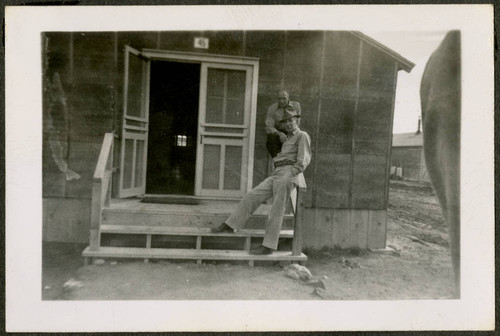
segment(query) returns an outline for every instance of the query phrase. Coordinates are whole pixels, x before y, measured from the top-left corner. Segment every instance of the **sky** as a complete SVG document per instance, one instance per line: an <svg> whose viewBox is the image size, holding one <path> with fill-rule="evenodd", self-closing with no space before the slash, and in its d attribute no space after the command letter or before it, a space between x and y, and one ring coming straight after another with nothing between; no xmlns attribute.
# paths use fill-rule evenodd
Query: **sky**
<svg viewBox="0 0 500 336"><path fill-rule="evenodd" d="M393 134L401 133L416 132L418 127L418 120L421 114L419 92L420 82L426 62L432 53L438 46L445 36L446 31L364 31L362 32L391 49L415 64L415 66L410 73L400 70L398 76L394 117Z"/></svg>

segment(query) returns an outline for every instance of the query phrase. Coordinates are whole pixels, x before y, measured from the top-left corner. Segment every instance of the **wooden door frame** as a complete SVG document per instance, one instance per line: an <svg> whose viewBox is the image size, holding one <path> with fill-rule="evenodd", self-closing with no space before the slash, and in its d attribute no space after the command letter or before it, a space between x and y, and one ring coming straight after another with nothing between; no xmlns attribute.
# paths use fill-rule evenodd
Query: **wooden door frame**
<svg viewBox="0 0 500 336"><path fill-rule="evenodd" d="M149 59L145 58L142 65L141 102L141 110L145 113L143 118L134 117L127 114L128 106L129 68L131 54L140 58L144 58L144 55L138 50L125 44L124 55L124 80L123 103L122 126L121 135L122 140L120 158L120 173L118 193L118 197L121 198L140 195L145 193L146 177L147 151L148 146L149 102L150 70L151 63ZM124 184L125 148L127 139L132 139L134 142L132 164L132 175L131 188L124 189ZM134 187L135 181L135 173L137 141L144 141L143 160L138 164L142 164L142 185L138 187ZM145 123L145 127L128 125L126 119L135 121ZM126 129L145 132L142 134L126 133Z"/></svg>
<svg viewBox="0 0 500 336"><path fill-rule="evenodd" d="M222 197L241 198L248 189L248 162L249 134L251 114L250 112L251 104L250 90L245 90L245 112L243 125L234 125L211 123L205 122L208 87L208 69L235 70L245 72L245 88L251 87L253 69L250 65L232 64L227 64L208 62L204 62L201 67L200 92L200 103L198 129L198 142L200 150L197 153L197 177L195 185L195 194L206 197L207 193L217 197ZM239 190L223 190L223 184L225 172L224 168L225 164L225 152L226 146L234 145L239 146L240 142L242 147L242 164L240 174L241 178ZM221 149L221 154L219 172L219 185L218 189L204 189L202 185L202 180L204 160L204 146L207 144L218 144ZM221 131L221 133L207 132L205 127L219 127L231 129L240 129L245 130L241 133L225 133Z"/></svg>
<svg viewBox="0 0 500 336"><path fill-rule="evenodd" d="M252 67L252 80L250 101L249 138L248 150L247 185L247 190L251 190L253 185L253 176L255 141L256 115L257 113L257 93L258 85L259 59L252 57L245 57L200 53L184 52L156 49L142 49L142 54L146 57L152 60L165 61L174 61L186 63L211 63L233 65L246 65Z"/></svg>

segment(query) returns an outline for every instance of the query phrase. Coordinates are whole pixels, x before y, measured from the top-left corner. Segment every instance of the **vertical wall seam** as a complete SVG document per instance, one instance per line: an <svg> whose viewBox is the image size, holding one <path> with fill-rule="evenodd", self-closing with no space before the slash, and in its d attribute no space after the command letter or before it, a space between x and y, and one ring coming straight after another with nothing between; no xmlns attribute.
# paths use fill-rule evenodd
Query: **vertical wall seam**
<svg viewBox="0 0 500 336"><path fill-rule="evenodd" d="M284 34L284 43L283 52L283 68L281 80L280 85L280 89L284 89L285 82L286 62L287 44L287 31L285 31Z"/></svg>
<svg viewBox="0 0 500 336"><path fill-rule="evenodd" d="M370 230L372 227L372 222L373 216L372 211L374 210L368 209L367 227L366 238L366 246L367 248L371 248L370 242L371 244L370 237Z"/></svg>
<svg viewBox="0 0 500 336"><path fill-rule="evenodd" d="M314 160L312 182L312 196L311 205L314 209L316 205L316 199L317 195L316 190L316 178L318 165L317 161L319 150L318 142L319 138L319 132L321 116L323 87L324 77L325 56L326 44L326 31L324 31L323 35L321 55L321 68L319 84L318 99L317 117L316 124L315 140L314 145Z"/></svg>
<svg viewBox="0 0 500 336"><path fill-rule="evenodd" d="M352 196L353 174L354 164L355 142L355 134L356 124L358 112L360 91L360 78L361 68L363 49L363 42L361 39L360 41L358 58L357 75L356 83L355 100L353 123L351 145L351 156L349 173L348 196L348 208L352 208Z"/></svg>
<svg viewBox="0 0 500 336"><path fill-rule="evenodd" d="M118 109L119 105L118 98L119 77L118 64L118 43L117 32L113 32L113 51L114 73L114 102L113 117L113 121L112 128L115 133L118 134L118 128L117 130L118 122L117 124L118 116Z"/></svg>
<svg viewBox="0 0 500 336"><path fill-rule="evenodd" d="M394 118L395 103L397 83L398 69L398 64L396 61L394 64L394 78L392 90L391 116L390 121L389 137L387 154L386 157L386 170L385 179L386 183L383 208L387 209L389 195L390 175L391 154L392 150L392 134Z"/></svg>
<svg viewBox="0 0 500 336"><path fill-rule="evenodd" d="M69 160L71 151L71 129L72 131L71 125L72 107L71 98L68 99L69 96L63 95L63 99L66 99L67 117L66 116L67 128L67 134L66 138L67 144L67 148L65 157L65 161L69 164ZM69 84L71 89L69 94L73 94L74 90L73 91L74 79L74 36L73 32L70 32L69 51ZM66 183L64 183L64 195L66 198L68 192ZM61 89L62 87L62 79L61 81Z"/></svg>
<svg viewBox="0 0 500 336"><path fill-rule="evenodd" d="M114 73L114 98L113 117L113 121L112 128L114 133L117 138L115 138L114 152L113 159L113 167L120 167L121 153L121 142L119 146L116 142L120 140L122 135L119 129L120 122L119 121L119 95L120 81L118 63L118 32L113 32L113 51ZM117 173L113 173L112 190L112 197L116 197L118 194L120 180L119 178L121 171Z"/></svg>
<svg viewBox="0 0 500 336"><path fill-rule="evenodd" d="M243 31L242 46L242 55L245 56L246 56L246 31Z"/></svg>

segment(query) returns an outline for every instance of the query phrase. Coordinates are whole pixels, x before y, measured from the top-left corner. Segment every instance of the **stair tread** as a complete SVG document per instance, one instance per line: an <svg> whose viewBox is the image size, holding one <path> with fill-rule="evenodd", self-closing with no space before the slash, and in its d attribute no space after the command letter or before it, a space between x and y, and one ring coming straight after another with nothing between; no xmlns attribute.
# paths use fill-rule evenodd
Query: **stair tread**
<svg viewBox="0 0 500 336"><path fill-rule="evenodd" d="M264 229L245 229L232 233L214 233L210 232L210 228L198 228L180 227L158 226L145 226L123 225L101 225L101 233L106 233L147 234L181 235L198 236L239 237L246 237L250 236L255 237L262 237L266 234ZM280 237L285 238L293 238L294 230L281 230Z"/></svg>
<svg viewBox="0 0 500 336"><path fill-rule="evenodd" d="M207 212L193 211L195 210L189 212L185 211L170 210L156 209L147 210L141 209L124 209L118 208L104 207L102 212L107 214L124 213L130 214L149 215L153 214L170 215L195 216L216 217L227 216L231 215L232 211L222 210L215 212ZM257 218L267 218L268 213L255 213L250 216L252 217ZM285 213L283 218L292 218L294 217L293 213Z"/></svg>
<svg viewBox="0 0 500 336"><path fill-rule="evenodd" d="M82 257L100 257L123 258L151 258L184 259L222 260L281 260L285 261L290 260L299 260L303 261L307 260L307 256L304 254L294 256L291 251L275 251L270 255L252 255L243 250L220 250L202 249L198 250L194 249L175 249L124 247L99 247L99 250L91 251L88 246L82 253Z"/></svg>

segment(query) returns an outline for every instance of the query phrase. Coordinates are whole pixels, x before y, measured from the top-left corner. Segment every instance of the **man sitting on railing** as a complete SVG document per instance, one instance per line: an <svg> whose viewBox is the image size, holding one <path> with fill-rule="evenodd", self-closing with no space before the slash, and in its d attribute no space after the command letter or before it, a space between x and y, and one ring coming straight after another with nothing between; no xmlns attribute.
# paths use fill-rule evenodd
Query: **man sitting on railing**
<svg viewBox="0 0 500 336"><path fill-rule="evenodd" d="M275 169L272 174L261 183L245 195L233 213L226 221L216 228L210 230L215 233L233 232L243 227L248 219L261 203L273 197L274 197L273 203L268 217L268 221L264 238L262 245L258 248L250 251L251 254L260 255L272 254L277 248L279 236L281 229L284 213L286 203L290 196L291 191L298 185L298 175L302 173L310 163L311 157L311 143L309 135L305 132L299 129L297 123L300 116L293 106L287 106L281 120L286 126L287 138L283 144L281 151L273 160Z"/></svg>

